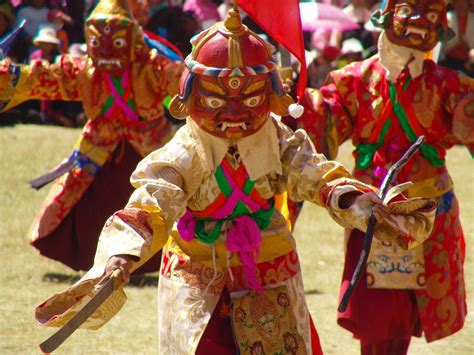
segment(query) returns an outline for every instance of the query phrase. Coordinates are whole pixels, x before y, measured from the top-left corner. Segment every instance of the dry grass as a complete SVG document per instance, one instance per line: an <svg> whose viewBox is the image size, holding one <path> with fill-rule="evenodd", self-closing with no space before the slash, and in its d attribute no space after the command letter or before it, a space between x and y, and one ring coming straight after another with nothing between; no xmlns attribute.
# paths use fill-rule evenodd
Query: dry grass
<svg viewBox="0 0 474 355"><path fill-rule="evenodd" d="M31 190L26 182L50 168L70 152L79 131L65 128L28 125L0 128L0 194L2 201L0 208L0 271L0 313L0 354L39 354L38 344L52 333L53 329L39 327L34 323L33 310L37 303L67 286L67 282L55 282L44 280L45 275L55 273L73 277L79 275L58 263L39 256L35 249L29 246L26 237L29 226L47 192L47 188L38 192ZM335 321L338 287L342 268L343 246L341 229L330 220L324 210L308 204L304 209L296 229L296 236L302 262L308 303L315 320L326 354L358 354L358 346L348 333L337 326ZM127 287L129 301L117 317L99 331L78 331L59 349L58 354L154 354L157 342L156 315L156 290L152 287ZM473 271L472 245L474 233L474 210L470 203L474 197L473 180L474 176L473 165L466 150L460 146L449 151L448 159L460 202L467 243L466 278L469 306L473 306ZM472 354L474 330L472 311L463 330L447 339L427 345L423 339L416 339L411 346L410 354ZM350 146L345 146L339 157L347 166L351 165Z"/></svg>

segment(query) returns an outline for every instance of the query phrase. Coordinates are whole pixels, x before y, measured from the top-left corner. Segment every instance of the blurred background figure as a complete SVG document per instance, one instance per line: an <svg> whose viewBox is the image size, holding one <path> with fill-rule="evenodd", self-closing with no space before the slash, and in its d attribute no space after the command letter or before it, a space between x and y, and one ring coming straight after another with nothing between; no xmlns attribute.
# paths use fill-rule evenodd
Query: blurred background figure
<svg viewBox="0 0 474 355"><path fill-rule="evenodd" d="M214 1L210 0L185 0L183 8L183 11L190 11L194 13L198 21L200 22L202 29L206 29L213 25L216 22L220 20L220 16L217 9L217 5Z"/></svg>
<svg viewBox="0 0 474 355"><path fill-rule="evenodd" d="M340 48L340 41L341 31L333 29L327 28L316 28L313 32L309 34L310 40L310 46L314 49L321 51L327 45L335 46ZM321 0L320 3L330 5L342 9L344 5L344 0Z"/></svg>
<svg viewBox="0 0 474 355"><path fill-rule="evenodd" d="M190 11L183 11L183 8L179 6L172 6L166 1L155 1L152 5L150 1L151 16L150 20L145 28L146 30L166 39L178 48L185 57L191 52L192 48L190 43L190 39L201 30L201 26L194 13Z"/></svg>
<svg viewBox="0 0 474 355"><path fill-rule="evenodd" d="M13 8L10 3L9 1L0 1L0 38L2 38L9 32L12 27L12 26L15 21L15 17L13 12Z"/></svg>
<svg viewBox="0 0 474 355"><path fill-rule="evenodd" d="M341 56L338 63L338 67L341 68L353 62L360 61L363 59L363 55L364 49L361 43L358 39L354 38L349 38L342 42L341 52Z"/></svg>
<svg viewBox="0 0 474 355"><path fill-rule="evenodd" d="M378 40L381 33L381 30L373 25L371 21L370 20L365 23L364 28L367 31L372 35L373 42L373 46L365 50L366 55L365 56L366 58L373 55L377 53L378 48L377 47Z"/></svg>
<svg viewBox="0 0 474 355"><path fill-rule="evenodd" d="M30 64L31 64L38 59L44 60L50 63L54 63L60 54L64 54L64 52L60 50L61 42L57 35L56 30L51 25L43 26L39 30L37 34L33 39L33 43L38 49L30 55ZM73 127L77 126L75 119L75 111L70 109L78 106L62 101L53 101L41 100L39 106L39 116L42 123L61 125L68 127Z"/></svg>
<svg viewBox="0 0 474 355"><path fill-rule="evenodd" d="M453 0L452 4L453 6L452 10L448 12L447 16L449 25L456 34L450 41L446 42L442 48L440 64L442 65L465 73L472 77L474 76L474 1L470 0Z"/></svg>
<svg viewBox="0 0 474 355"><path fill-rule="evenodd" d="M32 41L33 45L37 47L30 56L30 62L37 59L42 59L52 63L54 62L56 57L61 53L59 49L60 41L57 36L57 32L52 26L48 26L41 27Z"/></svg>
<svg viewBox="0 0 474 355"><path fill-rule="evenodd" d="M322 86L329 72L336 69L336 61L341 51L338 47L327 45L320 51L316 51L316 55L314 59L308 66L308 86L314 88L318 88Z"/></svg>
<svg viewBox="0 0 474 355"><path fill-rule="evenodd" d="M371 9L372 1L369 6L368 1L364 0L350 0L349 4L345 7L344 7L343 11L355 22L361 27L359 29L344 31L338 31L335 36L337 43L341 46L343 41L350 38L356 38L361 42L364 49L367 49L375 45L374 44L373 37L370 31L367 31L363 26L370 20L371 14Z"/></svg>
<svg viewBox="0 0 474 355"><path fill-rule="evenodd" d="M29 54L36 48L33 47L32 40L37 33L41 25L48 23L48 15L49 9L48 9L46 0L29 0L23 2L24 6L20 7L17 13L16 19L18 24L22 19L26 20L23 30L25 35L25 39L30 43L29 48Z"/></svg>
<svg viewBox="0 0 474 355"><path fill-rule="evenodd" d="M73 43L69 48L69 53L72 57L79 58L87 55L87 45L84 43Z"/></svg>
<svg viewBox="0 0 474 355"><path fill-rule="evenodd" d="M2 39L10 33L13 29L15 22L15 15L14 8L8 0L0 0L0 39ZM27 51L23 49L22 42L17 38L8 49L8 55L12 58L19 59L23 60L26 55L27 55ZM3 56L7 55L3 52Z"/></svg>
<svg viewBox="0 0 474 355"><path fill-rule="evenodd" d="M150 19L150 14L148 2L147 0L128 0L133 15L138 22L142 27L145 27L148 23Z"/></svg>
<svg viewBox="0 0 474 355"><path fill-rule="evenodd" d="M53 9L48 12L48 19L51 24L56 31L56 35L59 41L60 41L59 46L59 50L62 54L68 52L69 48L69 36L67 32L64 28L65 23L72 24L73 22L72 18L68 15L62 11L57 9Z"/></svg>

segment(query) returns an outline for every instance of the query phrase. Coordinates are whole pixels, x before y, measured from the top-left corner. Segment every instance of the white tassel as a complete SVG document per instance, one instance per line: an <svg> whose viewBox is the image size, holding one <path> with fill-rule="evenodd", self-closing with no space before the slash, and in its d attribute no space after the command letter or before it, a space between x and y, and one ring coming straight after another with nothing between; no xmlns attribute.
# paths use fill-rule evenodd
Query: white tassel
<svg viewBox="0 0 474 355"><path fill-rule="evenodd" d="M294 104L290 104L288 108L289 115L296 119L300 117L301 117L304 112L304 108L302 105L295 103Z"/></svg>

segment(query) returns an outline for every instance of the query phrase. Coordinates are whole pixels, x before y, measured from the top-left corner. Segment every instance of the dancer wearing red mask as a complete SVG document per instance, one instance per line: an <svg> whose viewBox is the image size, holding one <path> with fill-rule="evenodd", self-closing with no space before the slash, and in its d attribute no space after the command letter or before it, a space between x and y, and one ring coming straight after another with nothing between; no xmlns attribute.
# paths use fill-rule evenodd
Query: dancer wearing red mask
<svg viewBox="0 0 474 355"><path fill-rule="evenodd" d="M371 189L353 179L342 165L318 155L304 130L293 132L270 114L287 115L292 99L285 93L268 44L241 23L238 11L234 8L225 20L202 33L193 42L193 51L186 61L186 69L181 79L180 92L171 102L170 111L175 117L188 120L170 142L141 161L131 178L136 189L125 208L115 213L107 222L101 234L95 265L77 284L43 302L36 310L36 317L43 325L60 326L81 307L81 301L95 294L94 286L106 275L121 269L125 278L158 250L164 249L158 289L158 354L321 353L318 337L305 302L301 271L295 241L285 219L275 206L274 196L286 192L293 201L309 200L325 208L342 225L356 225L364 230L372 207L379 220L376 237L390 240L399 233L416 235L420 243L430 231L435 208L431 200L418 200L421 204L400 214L393 214L390 205L384 206ZM83 326L98 328L117 312L125 299L121 288ZM399 202L413 207L411 199Z"/></svg>
<svg viewBox="0 0 474 355"><path fill-rule="evenodd" d="M50 64L39 60L28 66L14 64L8 58L0 63L0 88L3 110L7 110L24 101L32 99L49 100L81 101L88 120L75 146L72 155L55 169L36 181L36 188L57 177L30 230L29 242L45 256L59 261L76 270L86 270L91 267L100 231L108 216L126 203L128 197L133 190L129 182L129 177L139 160L168 141L172 136L172 126L164 116L163 99L176 93L183 65L170 59L147 46L143 31L133 18L126 0L101 0L86 21L85 27L88 55L80 58L63 55L56 64ZM160 260L156 261L147 271L158 270Z"/></svg>
<svg viewBox="0 0 474 355"><path fill-rule="evenodd" d="M463 270L465 244L459 216L458 203L453 191L453 183L447 169L445 159L446 150L457 144L466 145L473 153L474 143L474 80L439 65L426 57L438 42L448 40L452 32L447 25L445 3L441 0L391 0L375 15L372 22L383 29L378 45L378 55L331 73L319 91L307 91L305 115L299 121L312 137L316 146L334 159L337 154L338 146L350 138L355 146L355 177L373 186L378 186L390 167L420 135L425 136L425 142L421 149L398 175L397 184L412 180L413 184L405 193L408 197L436 198L439 202L434 230L429 238L420 246L408 251L392 243L373 242L366 271L354 292L346 311L338 315L339 324L353 333L355 338L360 339L362 354L406 354L412 335L419 336L423 333L429 342L449 336L462 328L467 314ZM361 231L351 229L347 247L341 294L346 290L356 265L362 242Z"/></svg>

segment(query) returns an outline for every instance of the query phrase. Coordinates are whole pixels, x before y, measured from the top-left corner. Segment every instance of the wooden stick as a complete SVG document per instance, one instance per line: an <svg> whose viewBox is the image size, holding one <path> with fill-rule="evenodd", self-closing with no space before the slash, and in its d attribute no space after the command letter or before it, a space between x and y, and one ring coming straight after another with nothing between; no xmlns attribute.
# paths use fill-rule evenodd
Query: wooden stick
<svg viewBox="0 0 474 355"><path fill-rule="evenodd" d="M351 296L361 276L362 272L366 265L367 259L369 255L375 228L377 221L374 215L372 213L369 219L367 230L365 234L362 248L357 265L351 279L350 283L343 296L339 305L338 311L343 313L346 309ZM390 168L381 185L378 195L382 201L385 197L391 184L402 168L408 161L420 148L424 141L424 136L420 136L397 162Z"/></svg>

